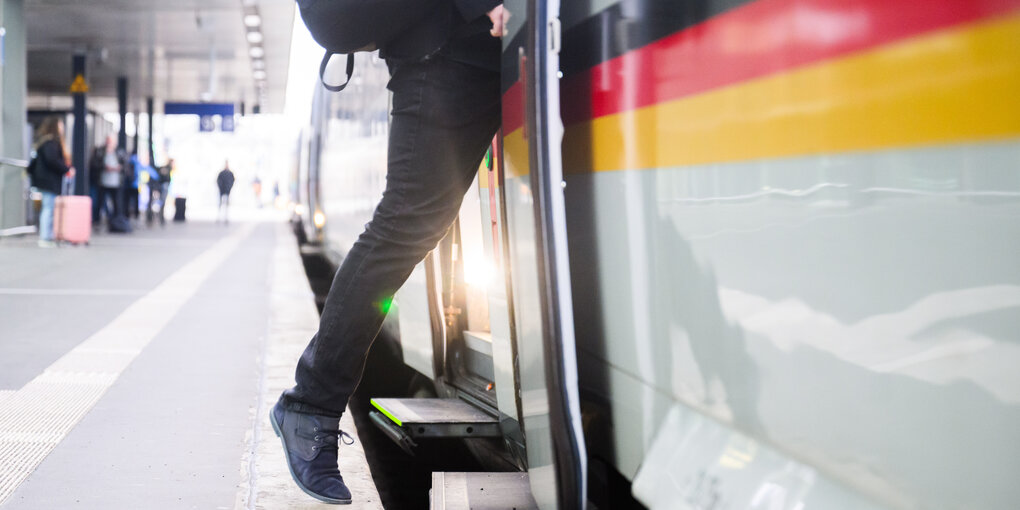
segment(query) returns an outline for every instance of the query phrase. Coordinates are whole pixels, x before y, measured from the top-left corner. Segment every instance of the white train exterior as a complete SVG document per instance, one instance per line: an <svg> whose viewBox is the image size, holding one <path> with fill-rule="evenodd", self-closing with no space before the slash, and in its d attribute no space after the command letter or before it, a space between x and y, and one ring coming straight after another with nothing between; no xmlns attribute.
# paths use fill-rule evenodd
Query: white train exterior
<svg viewBox="0 0 1020 510"><path fill-rule="evenodd" d="M923 6L902 0L611 1L582 3L506 2L514 17L504 44L504 122L490 161L484 162L452 234L397 293L392 323L406 364L444 388L500 415L508 458L531 473L533 493L543 508L563 507L569 482L556 447L574 422L583 426L572 476L614 471L631 483L635 498L649 508L772 509L1009 509L1020 497L1020 213L1020 1L947 0ZM302 234L340 259L368 221L385 179L388 95L385 63L361 57L352 87L340 94L319 93L302 154ZM558 276L572 302L557 316L571 327L548 323L549 274ZM540 184L561 167L565 176L558 195ZM566 417L550 411L549 392L562 394ZM550 363L559 371L564 388L551 387ZM554 231L558 206L564 213L565 232ZM549 361L549 339L565 342ZM562 77L534 66L557 64Z"/></svg>

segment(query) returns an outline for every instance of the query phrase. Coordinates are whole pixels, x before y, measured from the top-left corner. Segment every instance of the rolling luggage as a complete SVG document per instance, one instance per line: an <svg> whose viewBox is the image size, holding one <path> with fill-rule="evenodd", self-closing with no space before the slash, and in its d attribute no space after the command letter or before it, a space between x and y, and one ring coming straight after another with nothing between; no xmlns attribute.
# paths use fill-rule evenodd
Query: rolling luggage
<svg viewBox="0 0 1020 510"><path fill-rule="evenodd" d="M88 196L62 195L56 197L54 213L54 232L56 240L77 244L86 244L90 241L91 229L92 200Z"/></svg>

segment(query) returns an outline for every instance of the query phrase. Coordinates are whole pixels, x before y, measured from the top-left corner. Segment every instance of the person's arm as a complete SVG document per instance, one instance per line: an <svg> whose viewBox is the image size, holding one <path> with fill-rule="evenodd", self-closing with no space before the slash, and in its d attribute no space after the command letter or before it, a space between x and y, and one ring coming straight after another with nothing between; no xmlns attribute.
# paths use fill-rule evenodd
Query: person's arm
<svg viewBox="0 0 1020 510"><path fill-rule="evenodd" d="M68 172L70 168L64 159L59 143L54 141L50 141L43 144L39 149L39 156L46 170L57 175L62 176Z"/></svg>

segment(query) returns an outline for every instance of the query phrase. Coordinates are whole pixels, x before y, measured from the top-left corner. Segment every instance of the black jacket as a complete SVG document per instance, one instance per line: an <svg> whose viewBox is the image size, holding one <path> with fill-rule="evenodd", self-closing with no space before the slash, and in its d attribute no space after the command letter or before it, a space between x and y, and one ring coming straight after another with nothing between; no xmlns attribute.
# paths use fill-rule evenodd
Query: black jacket
<svg viewBox="0 0 1020 510"><path fill-rule="evenodd" d="M37 148L36 162L32 177L32 184L41 191L48 191L57 194L61 194L62 178L69 170L64 158L59 142L52 139L45 142Z"/></svg>
<svg viewBox="0 0 1020 510"><path fill-rule="evenodd" d="M486 13L500 4L502 0L443 0L430 16L413 25L404 33L388 43L381 51L381 55L392 63L419 60L442 49L442 53L450 59L495 71L499 70L500 39L488 35L492 25Z"/></svg>
<svg viewBox="0 0 1020 510"><path fill-rule="evenodd" d="M229 195L234 184L235 179L233 173L228 169L224 169L217 175L217 184L221 195Z"/></svg>

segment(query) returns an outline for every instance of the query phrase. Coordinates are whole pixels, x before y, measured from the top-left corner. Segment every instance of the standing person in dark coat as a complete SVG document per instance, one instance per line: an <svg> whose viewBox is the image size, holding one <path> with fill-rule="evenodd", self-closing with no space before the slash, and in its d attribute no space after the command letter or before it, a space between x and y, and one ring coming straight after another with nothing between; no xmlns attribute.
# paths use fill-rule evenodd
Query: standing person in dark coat
<svg viewBox="0 0 1020 510"><path fill-rule="evenodd" d="M285 391L269 415L273 426L282 439L292 477L305 492L322 501L335 504L350 503L353 499L338 470L339 419L362 376L368 350L380 329L391 297L408 277L416 264L437 244L456 217L463 198L500 123L500 38L509 15L498 0L436 0L434 9L380 49L392 75L387 87L393 93L386 188L369 224L347 254L332 283L322 314L319 328L298 362L295 387ZM343 13L344 2L298 0L302 15L313 34L327 32Z"/></svg>
<svg viewBox="0 0 1020 510"><path fill-rule="evenodd" d="M40 215L39 246L44 247L55 247L53 225L56 196L60 194L64 176L69 174L73 176L74 168L69 166L70 159L64 141L64 125L62 120L57 117L49 117L44 120L40 127L38 134L35 159L32 166L32 184L42 193L42 206Z"/></svg>
<svg viewBox="0 0 1020 510"><path fill-rule="evenodd" d="M222 213L222 219L224 223L228 223L229 196L235 181L234 175L229 166L229 161L225 161L224 167L217 177L217 185L219 189L219 200L217 221L218 221Z"/></svg>

